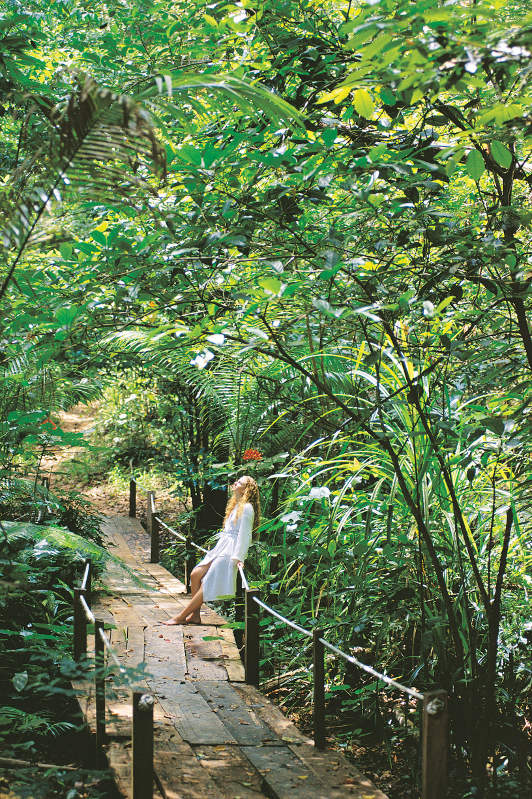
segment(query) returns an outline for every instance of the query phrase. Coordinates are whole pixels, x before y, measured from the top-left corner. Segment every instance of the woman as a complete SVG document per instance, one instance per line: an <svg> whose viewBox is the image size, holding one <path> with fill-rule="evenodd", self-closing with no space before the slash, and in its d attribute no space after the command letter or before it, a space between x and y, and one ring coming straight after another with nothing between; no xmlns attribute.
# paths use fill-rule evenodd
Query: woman
<svg viewBox="0 0 532 799"><path fill-rule="evenodd" d="M200 610L202 603L235 594L238 565L244 562L252 537L252 532L258 528L260 520L260 501L257 483L251 476L242 476L232 486L233 495L227 504L223 529L214 548L208 552L191 573L191 600L179 614L164 622L167 626L188 623L201 624Z"/></svg>

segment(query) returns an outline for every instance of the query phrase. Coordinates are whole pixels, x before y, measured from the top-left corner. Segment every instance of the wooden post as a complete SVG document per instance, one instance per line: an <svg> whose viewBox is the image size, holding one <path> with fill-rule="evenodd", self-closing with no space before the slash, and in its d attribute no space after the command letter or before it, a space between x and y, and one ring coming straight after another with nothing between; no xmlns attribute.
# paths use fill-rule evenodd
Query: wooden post
<svg viewBox="0 0 532 799"><path fill-rule="evenodd" d="M87 557L84 561L84 572L88 564L88 573L87 580L85 584L85 594L87 603L91 608L92 602L92 559Z"/></svg>
<svg viewBox="0 0 532 799"><path fill-rule="evenodd" d="M313 714L314 740L316 748L321 750L325 748L325 680L324 657L324 647L322 643L319 639L323 637L323 631L320 629L313 629Z"/></svg>
<svg viewBox="0 0 532 799"><path fill-rule="evenodd" d="M158 517L154 514L152 514L151 523L151 552L150 563L159 563L160 555L160 537L159 533L160 529Z"/></svg>
<svg viewBox="0 0 532 799"><path fill-rule="evenodd" d="M152 511L152 497L154 498L154 491L147 491L146 494L147 506L147 510L146 514L147 520L146 522L148 534L151 536Z"/></svg>
<svg viewBox="0 0 532 799"><path fill-rule="evenodd" d="M153 781L154 777L153 766L153 712L154 700L152 696L138 691L133 691L133 705L132 756L133 763L132 770L132 799L153 799Z"/></svg>
<svg viewBox="0 0 532 799"><path fill-rule="evenodd" d="M129 484L129 518L136 518L136 481L132 477Z"/></svg>
<svg viewBox="0 0 532 799"><path fill-rule="evenodd" d="M96 766L101 769L104 765L104 761L102 747L105 741L105 648L100 633L104 631L104 622L96 619L94 632L95 640L95 693L96 715Z"/></svg>
<svg viewBox="0 0 532 799"><path fill-rule="evenodd" d="M191 544L191 539L190 534L187 534L185 541L185 552L184 575L184 581L186 588L187 592L190 592L190 576L192 571L194 567L194 563L193 548Z"/></svg>
<svg viewBox="0 0 532 799"><path fill-rule="evenodd" d="M155 495L153 491L146 491L147 506L146 519L146 524L147 532L150 538L150 543L152 539L153 522L152 503L153 498L153 505L155 500Z"/></svg>
<svg viewBox="0 0 532 799"><path fill-rule="evenodd" d="M253 600L254 597L259 598L259 591L254 589L246 589L245 598L245 653L244 662L246 683L258 687L259 683L259 658L260 652L259 629L259 619L258 606Z"/></svg>
<svg viewBox="0 0 532 799"><path fill-rule="evenodd" d="M73 610L74 626L73 641L74 659L78 661L86 654L87 648L87 622L84 609L80 600L85 593L81 588L74 588L74 603Z"/></svg>
<svg viewBox="0 0 532 799"><path fill-rule="evenodd" d="M238 568L237 573L237 578L235 598L235 621L241 624L244 622L244 613L245 609L244 602L244 595L240 570ZM235 641L240 652L241 659L244 660L244 652L242 648L244 637L244 630L240 627L234 629L234 633Z"/></svg>
<svg viewBox="0 0 532 799"><path fill-rule="evenodd" d="M423 703L422 738L422 799L444 799L446 794L447 780L448 719L448 698L445 690L436 690L425 693Z"/></svg>

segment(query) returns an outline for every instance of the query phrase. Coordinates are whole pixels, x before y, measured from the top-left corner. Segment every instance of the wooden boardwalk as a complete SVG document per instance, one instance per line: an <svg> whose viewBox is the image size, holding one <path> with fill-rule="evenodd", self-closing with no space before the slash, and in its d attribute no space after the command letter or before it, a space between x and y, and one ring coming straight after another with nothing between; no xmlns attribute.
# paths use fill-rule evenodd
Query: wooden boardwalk
<svg viewBox="0 0 532 799"><path fill-rule="evenodd" d="M98 597L93 609L97 617L111 624L111 642L124 666L138 669L137 686L156 697L154 716L154 743L155 795L168 799L255 799L266 797L273 799L387 799L337 751L320 752L264 695L244 682L244 672L232 630L223 626L227 621L203 605L201 625L167 627L161 623L185 605L185 586L160 565L149 563L149 538L136 519L117 517L107 519L103 527L112 552L126 564L125 569L111 562L104 577L108 592ZM106 754L123 797L131 797L131 702L129 688L107 685ZM95 726L93 687L89 682L76 685L89 727Z"/></svg>

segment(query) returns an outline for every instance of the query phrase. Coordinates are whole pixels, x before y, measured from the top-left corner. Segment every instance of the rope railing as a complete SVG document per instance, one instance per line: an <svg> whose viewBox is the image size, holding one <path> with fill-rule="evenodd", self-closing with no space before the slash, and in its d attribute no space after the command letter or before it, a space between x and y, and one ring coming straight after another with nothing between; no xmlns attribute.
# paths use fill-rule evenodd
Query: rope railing
<svg viewBox="0 0 532 799"><path fill-rule="evenodd" d="M246 578L242 565L238 564L238 569L240 576L241 581L242 583L242 587L246 590L250 589L249 588L249 584Z"/></svg>
<svg viewBox="0 0 532 799"><path fill-rule="evenodd" d="M304 628L296 623L285 617L281 614L276 611L261 600L256 597L252 600L259 606L263 608L267 612L295 630L311 638L313 637L313 632Z"/></svg>
<svg viewBox="0 0 532 799"><path fill-rule="evenodd" d="M87 590L87 586L90 579L91 571L91 563L88 558L85 563L85 568L81 586L80 586L82 590Z"/></svg>
<svg viewBox="0 0 532 799"><path fill-rule="evenodd" d="M188 541L192 547L205 554L209 551L192 541L189 541L186 536L181 534L162 521L160 517L157 514L157 520L160 526L164 528L168 532L172 535L176 537L184 542Z"/></svg>
<svg viewBox="0 0 532 799"><path fill-rule="evenodd" d="M91 590L92 564L90 559L86 559L81 584L73 590L74 605L73 610L74 627L73 632L74 660L80 661L87 656L87 627L90 623L94 629L94 689L96 707L95 744L96 764L98 768L106 768L103 746L107 740L106 731L106 691L105 680L106 664L105 659L106 653L118 668L120 674L125 678L132 693L132 790L132 799L153 799L153 714L154 700L152 695L136 689L106 634L103 620L96 618L90 607L92 594Z"/></svg>
<svg viewBox="0 0 532 799"><path fill-rule="evenodd" d="M85 616L87 620L90 624L95 624L96 620L94 615L88 605L84 595L80 594L79 600L85 612Z"/></svg>
<svg viewBox="0 0 532 799"><path fill-rule="evenodd" d="M110 641L103 628L99 628L97 632L100 639L103 645L111 658L120 671L120 673L127 677L127 670L120 661ZM130 682L130 687L134 687L131 684Z"/></svg>
<svg viewBox="0 0 532 799"><path fill-rule="evenodd" d="M313 705L314 739L317 748L325 749L325 649L393 688L422 704L421 743L422 778L421 799L443 799L446 793L448 730L447 691L437 689L423 693L406 686L342 650L325 639L323 630L316 628L309 630L281 614L260 599L260 592L250 586L242 567L239 563L237 574L237 596L235 602L235 615L236 619L235 638L239 646L244 640L243 653L246 683L259 687L260 637L259 608L301 634L312 639L313 661ZM190 536L180 534L163 521L156 512L155 492L147 490L147 529L151 539L151 562L159 562L159 531L161 527L185 543L185 582L188 590L192 562L191 558L192 548L205 553L205 549L191 540ZM137 482L133 476L130 481L130 493L129 516L135 518Z"/></svg>
<svg viewBox="0 0 532 799"><path fill-rule="evenodd" d="M382 673L374 669L370 666L360 661L353 656L344 652L323 638L320 638L320 642L327 648L340 657L356 666L367 673L375 677L379 680L395 688L421 702L425 699L423 694L402 684Z"/></svg>

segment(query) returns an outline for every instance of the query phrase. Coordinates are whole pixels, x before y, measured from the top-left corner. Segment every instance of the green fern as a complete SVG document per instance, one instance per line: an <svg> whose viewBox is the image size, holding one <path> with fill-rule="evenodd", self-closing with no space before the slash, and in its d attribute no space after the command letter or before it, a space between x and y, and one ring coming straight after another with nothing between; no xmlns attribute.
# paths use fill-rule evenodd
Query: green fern
<svg viewBox="0 0 532 799"><path fill-rule="evenodd" d="M37 735L42 737L47 736L56 737L76 729L76 725L66 721L56 722L52 722L50 714L41 714L29 713L16 707L8 706L4 706L0 708L0 733L3 727L8 727L10 736L23 734L28 734Z"/></svg>

